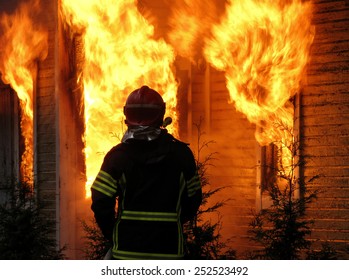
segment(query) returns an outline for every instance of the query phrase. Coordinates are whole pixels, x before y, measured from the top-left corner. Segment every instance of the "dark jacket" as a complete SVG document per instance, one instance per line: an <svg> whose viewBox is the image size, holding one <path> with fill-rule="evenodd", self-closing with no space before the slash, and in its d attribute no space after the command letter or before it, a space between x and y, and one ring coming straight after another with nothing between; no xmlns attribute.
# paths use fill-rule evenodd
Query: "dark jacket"
<svg viewBox="0 0 349 280"><path fill-rule="evenodd" d="M92 187L92 209L98 224L106 238L113 240L113 257L117 259L179 259L183 257L183 233L182 226L184 222L194 217L202 199L202 191L193 154L187 145L177 140L164 130L156 140L146 141L131 139L126 143L122 143L111 149L105 157L101 168ZM116 200L118 200L117 215L115 215Z"/></svg>

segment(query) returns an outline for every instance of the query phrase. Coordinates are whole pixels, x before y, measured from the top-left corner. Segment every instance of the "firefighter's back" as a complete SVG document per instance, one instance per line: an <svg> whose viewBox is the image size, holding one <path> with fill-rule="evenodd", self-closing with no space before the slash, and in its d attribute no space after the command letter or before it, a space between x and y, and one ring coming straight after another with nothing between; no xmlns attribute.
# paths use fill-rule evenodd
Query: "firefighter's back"
<svg viewBox="0 0 349 280"><path fill-rule="evenodd" d="M186 168L186 158L190 156L190 149L185 145L167 134L153 141L132 141L119 145L114 152L121 161L117 165L125 167L119 183L120 196L119 196L118 219L116 224L114 245L114 258L155 258L163 259L181 258L183 254L183 240L180 217L181 205L181 198L184 187L184 175Z"/></svg>

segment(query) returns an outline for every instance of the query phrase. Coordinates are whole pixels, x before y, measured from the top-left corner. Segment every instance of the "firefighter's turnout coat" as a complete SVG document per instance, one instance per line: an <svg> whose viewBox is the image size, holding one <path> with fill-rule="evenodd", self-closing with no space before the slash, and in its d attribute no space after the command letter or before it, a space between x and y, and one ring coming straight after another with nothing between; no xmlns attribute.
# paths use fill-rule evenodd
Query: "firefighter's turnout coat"
<svg viewBox="0 0 349 280"><path fill-rule="evenodd" d="M164 130L157 139L150 141L131 139L112 148L105 157L101 168L92 186L92 208L94 212L96 221L106 238L113 241L112 256L116 259L178 259L183 258L183 231L182 226L184 222L194 217L202 199L202 191L193 155L187 144L180 142ZM114 213L117 200L117 214Z"/></svg>

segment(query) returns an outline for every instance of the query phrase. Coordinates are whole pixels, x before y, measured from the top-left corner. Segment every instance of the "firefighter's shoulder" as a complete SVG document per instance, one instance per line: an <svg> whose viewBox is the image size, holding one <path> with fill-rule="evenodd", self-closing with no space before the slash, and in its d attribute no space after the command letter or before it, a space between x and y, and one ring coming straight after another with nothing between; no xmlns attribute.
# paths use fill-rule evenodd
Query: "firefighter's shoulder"
<svg viewBox="0 0 349 280"><path fill-rule="evenodd" d="M181 145L186 146L188 147L190 144L180 140L176 138L172 135L171 134L167 134L171 141L175 143L177 143Z"/></svg>
<svg viewBox="0 0 349 280"><path fill-rule="evenodd" d="M114 160L118 158L120 159L124 157L126 157L126 153L127 153L125 146L123 143L121 143L113 147L109 150L105 156L104 160L106 161L110 160Z"/></svg>

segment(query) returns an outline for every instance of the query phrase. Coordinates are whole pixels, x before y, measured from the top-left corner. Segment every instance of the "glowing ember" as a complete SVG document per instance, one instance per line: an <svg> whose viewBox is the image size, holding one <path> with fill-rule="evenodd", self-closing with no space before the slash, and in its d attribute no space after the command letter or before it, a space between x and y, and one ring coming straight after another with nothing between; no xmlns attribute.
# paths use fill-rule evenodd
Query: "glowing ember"
<svg viewBox="0 0 349 280"><path fill-rule="evenodd" d="M161 92L167 105L167 112L174 120L176 125L176 100L177 84L171 66L175 58L172 48L162 40L153 40L153 28L139 12L137 8L137 1L133 0L114 1L110 0L62 0L62 9L64 18L71 27L81 31L83 35L85 54L85 64L82 75L84 90L85 114L85 136L86 178L87 176L86 195L90 195L89 191L90 185L94 179L101 165L105 153L120 140L124 131L123 106L127 96L131 91L145 84Z"/></svg>
<svg viewBox="0 0 349 280"><path fill-rule="evenodd" d="M33 83L33 72L35 69L37 59L44 59L47 55L47 32L39 29L38 25L33 22L32 13L39 10L39 1L32 1L21 4L13 14L0 14L0 40L2 44L0 51L0 67L1 77L4 82L10 84L17 94L20 100L21 113L21 122L20 120L21 131L24 141L24 149L21 160L21 174L22 178L31 182L33 178Z"/></svg>

